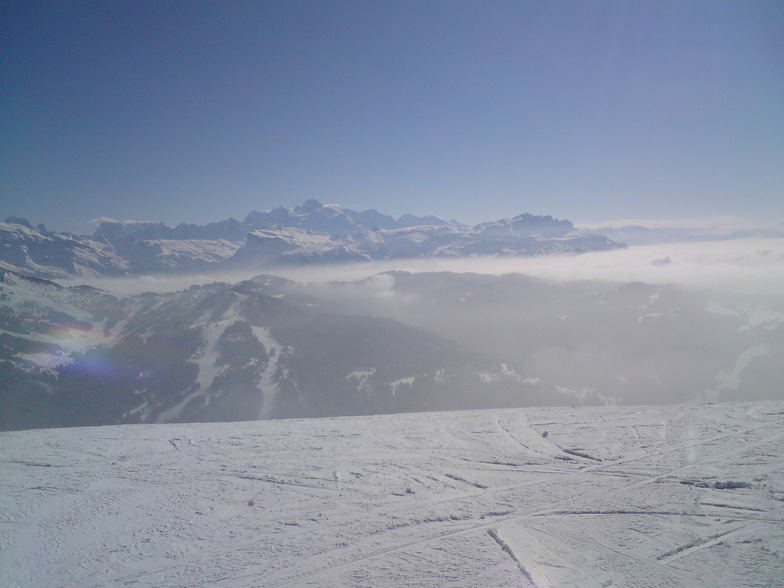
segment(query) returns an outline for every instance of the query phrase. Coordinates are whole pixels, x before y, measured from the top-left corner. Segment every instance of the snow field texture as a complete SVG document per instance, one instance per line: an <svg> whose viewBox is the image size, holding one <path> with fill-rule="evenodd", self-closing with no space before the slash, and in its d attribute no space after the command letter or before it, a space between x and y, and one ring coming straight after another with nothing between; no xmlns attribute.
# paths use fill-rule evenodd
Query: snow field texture
<svg viewBox="0 0 784 588"><path fill-rule="evenodd" d="M762 403L637 407L543 408L409 414L325 419L169 425L135 425L0 433L0 586L92 586L97 585L228 586L777 586L784 577L784 402Z"/></svg>

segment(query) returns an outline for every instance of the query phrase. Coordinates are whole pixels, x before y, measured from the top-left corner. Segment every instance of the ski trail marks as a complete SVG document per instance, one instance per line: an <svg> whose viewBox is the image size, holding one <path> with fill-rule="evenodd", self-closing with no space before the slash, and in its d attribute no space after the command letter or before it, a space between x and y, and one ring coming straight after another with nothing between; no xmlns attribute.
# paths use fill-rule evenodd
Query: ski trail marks
<svg viewBox="0 0 784 588"><path fill-rule="evenodd" d="M784 574L778 555L784 551L784 469L784 418L780 403L747 417L748 405L592 409L528 409L221 424L134 426L1 434L0 461L9 474L0 481L0 545L8 546L0 576L7 585L107 585L127 583L180 586L383 585L446 585L601 586L606 584L712 586L720 568L728 585L769 585ZM554 441L604 461L568 459ZM705 486L681 484L685 470L690 479L712 482ZM727 480L748 481L743 487L723 486ZM41 537L33 556L21 553ZM688 447L697 448L698 461L690 461Z"/></svg>
<svg viewBox="0 0 784 588"><path fill-rule="evenodd" d="M726 537L749 527L755 523L748 523L723 532L711 535L707 539L700 541L693 541L678 547L675 549L656 557L656 559L666 564L670 562L687 556L699 550L709 548L720 543Z"/></svg>
<svg viewBox="0 0 784 588"><path fill-rule="evenodd" d="M532 586L536 587L537 585L533 578L516 554L514 550L510 546L499 534L498 529L492 528L487 532L506 554L507 553L516 564L525 578Z"/></svg>

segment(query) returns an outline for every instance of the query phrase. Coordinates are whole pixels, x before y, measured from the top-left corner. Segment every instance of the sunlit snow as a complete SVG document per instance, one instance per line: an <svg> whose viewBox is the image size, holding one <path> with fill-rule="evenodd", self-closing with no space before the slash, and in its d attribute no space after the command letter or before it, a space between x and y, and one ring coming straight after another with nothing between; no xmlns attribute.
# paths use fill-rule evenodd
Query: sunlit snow
<svg viewBox="0 0 784 588"><path fill-rule="evenodd" d="M170 586L774 586L784 577L784 402L645 407L542 408L213 424L139 425L0 433L0 583L4 586L80 586L128 584Z"/></svg>

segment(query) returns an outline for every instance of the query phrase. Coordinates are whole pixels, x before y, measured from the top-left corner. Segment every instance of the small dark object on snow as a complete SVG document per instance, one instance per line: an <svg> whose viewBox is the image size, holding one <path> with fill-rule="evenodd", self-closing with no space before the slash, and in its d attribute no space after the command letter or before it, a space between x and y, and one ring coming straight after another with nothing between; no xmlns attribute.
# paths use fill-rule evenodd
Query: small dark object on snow
<svg viewBox="0 0 784 588"><path fill-rule="evenodd" d="M548 438L548 431L544 431L542 435L543 438Z"/></svg>

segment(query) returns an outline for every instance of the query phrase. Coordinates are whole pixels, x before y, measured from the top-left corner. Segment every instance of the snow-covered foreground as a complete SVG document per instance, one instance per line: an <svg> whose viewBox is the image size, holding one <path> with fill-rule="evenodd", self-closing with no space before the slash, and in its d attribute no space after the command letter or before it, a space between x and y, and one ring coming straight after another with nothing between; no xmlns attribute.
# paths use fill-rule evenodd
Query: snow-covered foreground
<svg viewBox="0 0 784 588"><path fill-rule="evenodd" d="M780 586L784 577L784 402L688 406L515 409L325 419L177 425L142 425L0 433L0 584L4 586L106 585L203 586Z"/></svg>

